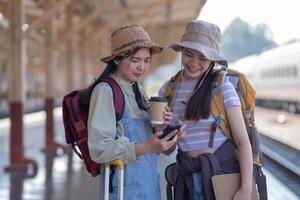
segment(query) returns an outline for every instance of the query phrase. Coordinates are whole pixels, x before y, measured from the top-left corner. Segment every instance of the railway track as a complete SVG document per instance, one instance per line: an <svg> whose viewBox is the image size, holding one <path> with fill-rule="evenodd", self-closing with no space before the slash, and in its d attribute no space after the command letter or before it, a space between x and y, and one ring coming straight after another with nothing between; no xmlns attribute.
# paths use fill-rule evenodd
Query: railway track
<svg viewBox="0 0 300 200"><path fill-rule="evenodd" d="M261 148L263 153L264 163L264 167L269 171L300 198L300 189L299 191L300 185L300 152L286 145L265 136L261 134Z"/></svg>

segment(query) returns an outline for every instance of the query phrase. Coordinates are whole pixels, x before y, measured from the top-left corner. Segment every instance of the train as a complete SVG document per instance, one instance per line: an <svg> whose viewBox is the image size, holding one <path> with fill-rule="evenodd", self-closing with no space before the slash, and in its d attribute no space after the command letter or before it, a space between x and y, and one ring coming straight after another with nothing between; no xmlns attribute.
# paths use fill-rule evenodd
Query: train
<svg viewBox="0 0 300 200"><path fill-rule="evenodd" d="M294 113L300 113L300 40L292 43L287 44L265 51L259 54L252 55L241 59L231 64L230 67L238 70L244 73L256 91L256 105L261 106L282 109Z"/></svg>

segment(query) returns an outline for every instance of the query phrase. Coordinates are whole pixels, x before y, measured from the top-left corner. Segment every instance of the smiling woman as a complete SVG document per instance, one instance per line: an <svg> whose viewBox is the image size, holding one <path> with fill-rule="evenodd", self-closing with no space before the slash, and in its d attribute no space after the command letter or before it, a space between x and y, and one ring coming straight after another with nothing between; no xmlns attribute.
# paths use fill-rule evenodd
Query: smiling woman
<svg viewBox="0 0 300 200"><path fill-rule="evenodd" d="M211 61L205 57L201 52L199 55L199 52L195 50L187 48L183 48L182 53L183 54L182 59L182 64L185 70L185 78L188 79L192 80L193 79L198 78L205 72L206 72L209 67L210 67Z"/></svg>
<svg viewBox="0 0 300 200"><path fill-rule="evenodd" d="M179 140L178 147L178 153L176 159L176 181L174 190L176 199L181 200L203 199L214 200L215 198L213 188L211 184L211 177L216 174L241 172L242 177L242 181L238 191L234 194L234 199L250 199L252 187L252 156L250 143L247 134L241 111L241 104L237 93L229 80L225 79L219 92L222 92L223 98L220 103L225 105L226 115L229 120L229 124L231 128L231 139L225 132L219 125L223 118L221 112L216 118L212 113L212 106L214 102L212 96L214 83L218 78L218 74L215 66L220 65L227 68L227 62L219 53L219 49L221 34L219 27L214 24L205 21L199 20L197 21L191 21L186 25L185 30L180 42L174 43L169 46L176 51L181 52L182 55L181 64L184 68L181 70L162 86L159 92L160 96L167 98L174 115L172 122L182 121L186 125L186 134ZM237 158L234 149L233 142L236 146L238 154ZM225 155L228 160L222 160Z"/></svg>

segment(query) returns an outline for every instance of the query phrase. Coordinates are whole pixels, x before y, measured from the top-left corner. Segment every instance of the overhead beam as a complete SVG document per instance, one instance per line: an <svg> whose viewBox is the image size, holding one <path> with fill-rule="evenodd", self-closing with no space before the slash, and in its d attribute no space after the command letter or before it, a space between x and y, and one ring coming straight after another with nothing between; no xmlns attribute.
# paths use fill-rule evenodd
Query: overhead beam
<svg viewBox="0 0 300 200"><path fill-rule="evenodd" d="M123 8L110 9L107 7L100 7L82 21L79 26L75 28L75 31L80 31L85 28L85 26L89 25L91 23L99 17L99 15L104 16L107 14L111 13L112 15L110 16L116 16L116 12L117 14L117 16L123 16L125 13L125 15L131 10L137 10L140 8L147 7L148 9L154 6L156 6L164 2L166 2L166 0L153 0L146 3L142 3L139 1L131 5L127 5L129 6L127 8L121 7Z"/></svg>
<svg viewBox="0 0 300 200"><path fill-rule="evenodd" d="M33 39L32 40L39 43L40 44L45 44L45 40L43 36L38 33L36 33L38 32L34 30L32 31L31 31L29 39Z"/></svg>
<svg viewBox="0 0 300 200"><path fill-rule="evenodd" d="M34 7L35 8L30 7L32 8L26 8L26 14L31 16L40 17L43 15L44 11L42 9Z"/></svg>
<svg viewBox="0 0 300 200"><path fill-rule="evenodd" d="M182 19L189 20L194 19L198 13L197 14L198 8L196 7L195 9L195 5L188 1L185 1L183 4L182 2L180 6L174 6L173 4L171 9L170 7L168 19L171 21L174 21ZM147 15L145 14L140 18L139 23L140 24L143 26L152 26L158 24L162 24L166 23L167 25L166 17L165 15L157 13L153 14L154 13L147 13ZM150 16L154 15L153 16L153 17Z"/></svg>
<svg viewBox="0 0 300 200"><path fill-rule="evenodd" d="M180 6L176 6L176 7L169 8L169 13L167 17L169 22L172 24L173 23L177 20L186 22L196 17L195 13L196 14L198 10L198 7L195 8L194 2L192 2L186 1L185 3L181 3ZM139 20L135 21L145 27L149 27L160 26L167 23L166 21L166 17L167 16L160 12L154 12L156 13L151 12L150 13L151 9L147 9L150 10L146 13L144 12L140 12L141 17L140 15L135 17ZM104 31L109 32L116 28L115 24L121 24L126 21L125 17L119 13L117 17L112 18L111 17L109 22L101 24L101 28L97 31L94 32L94 36L90 37L92 41L93 40L98 40L98 39L103 37L103 33ZM156 1L156 3L161 2L168 2L165 0L161 1ZM191 12L186 12L186 10L193 11ZM176 2L172 0L173 4L174 3ZM165 12L165 9L161 10ZM153 2L151 5L154 6ZM148 6L144 8L149 8ZM125 13L124 10L123 13ZM152 17L155 16L157 17Z"/></svg>
<svg viewBox="0 0 300 200"><path fill-rule="evenodd" d="M80 23L77 27L73 27L76 28L73 30L78 31L80 31L85 28L85 27L91 23L96 19L98 19L96 18L100 16L98 15L105 15L105 13L112 11L109 7L108 3L103 3L101 8L100 5L95 11L84 19Z"/></svg>
<svg viewBox="0 0 300 200"><path fill-rule="evenodd" d="M56 13L62 9L70 4L74 0L63 0L56 4L55 5L55 6L46 13L40 17L35 21L31 24L30 24L28 29L24 32L23 33L23 37L28 37L31 31L37 28L42 25L44 25L45 21L49 19Z"/></svg>

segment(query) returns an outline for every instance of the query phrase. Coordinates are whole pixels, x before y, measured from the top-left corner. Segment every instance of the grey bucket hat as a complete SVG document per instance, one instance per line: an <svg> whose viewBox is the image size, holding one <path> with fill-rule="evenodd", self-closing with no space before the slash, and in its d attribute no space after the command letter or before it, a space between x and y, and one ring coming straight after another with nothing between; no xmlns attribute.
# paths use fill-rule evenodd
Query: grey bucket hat
<svg viewBox="0 0 300 200"><path fill-rule="evenodd" d="M218 26L215 25L204 21L199 20L191 21L186 25L184 35L183 35L180 43L175 43L170 45L169 47L176 51L181 51L183 47L184 48L190 48L196 50L200 52L208 59L217 63L221 65L228 66L227 62L224 58L220 56L219 51L219 47L221 36L221 32Z"/></svg>

